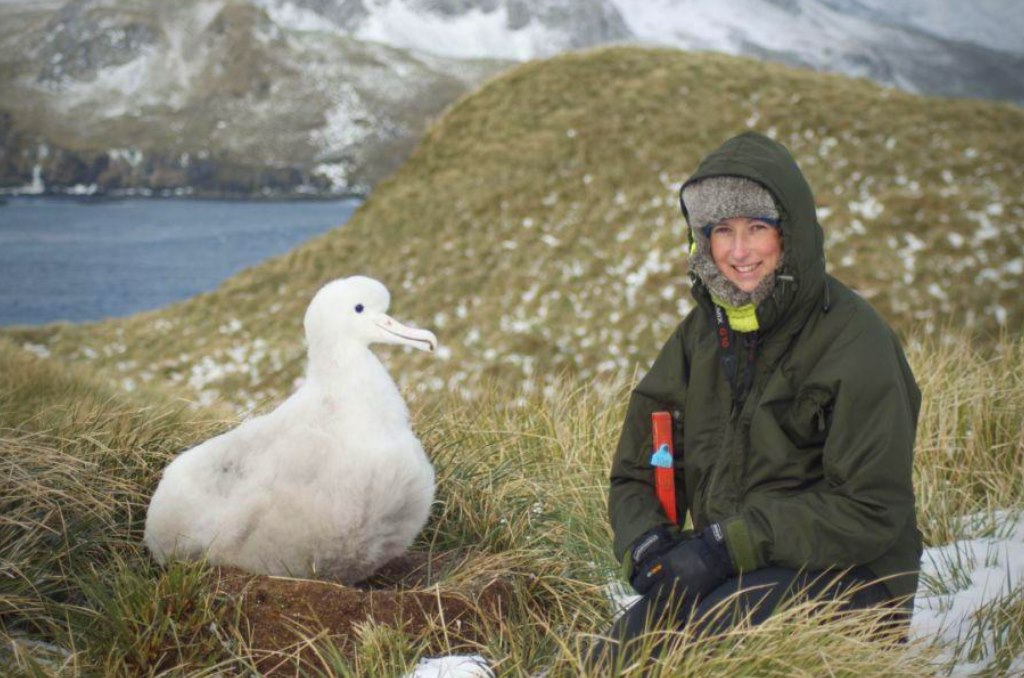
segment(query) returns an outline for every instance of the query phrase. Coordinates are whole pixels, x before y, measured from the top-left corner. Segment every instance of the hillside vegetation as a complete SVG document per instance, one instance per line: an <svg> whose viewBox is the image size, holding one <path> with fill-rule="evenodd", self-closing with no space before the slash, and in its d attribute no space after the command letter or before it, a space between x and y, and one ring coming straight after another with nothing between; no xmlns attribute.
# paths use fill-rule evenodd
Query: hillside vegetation
<svg viewBox="0 0 1024 678"><path fill-rule="evenodd" d="M156 565L142 546L143 518L160 471L180 450L231 426L222 414L205 408L195 413L159 392L127 394L108 387L91 370L39 359L0 339L0 654L0 671L6 675L231 675L256 669L269 675L402 676L424 654L480 653L504 676L531 676L546 668L551 676L579 676L579 655L592 634L603 632L613 612L608 585L618 580L604 508L608 467L629 385L601 380L600 389L564 381L547 393L533 393L516 408L493 392L467 404L454 393L427 407L414 408L412 420L438 473L437 505L426 528L413 546L414 561L429 562L427 579L376 580L367 591L302 581L247 576L201 564ZM999 515L1024 508L1024 382L1019 378L1024 342L1000 344L998 360L980 356L961 338L948 346L925 345L909 352L924 393L915 472L920 522L928 546L997 535L1006 527ZM951 661L970 663L990 676L1012 675L1024 651L1024 588L1019 581L970 616L954 644L922 636L906 647L867 642L879 620L871 614L811 623L804 605L779 614L763 627L741 629L715 641L685 639L658 675L878 675L923 676L943 673ZM976 563L956 549L923 579L918 598L936 605L969 586ZM331 600L341 613L324 608Z"/></svg>
<svg viewBox="0 0 1024 678"><path fill-rule="evenodd" d="M242 273L216 290L164 310L91 326L59 326L16 333L16 337L72 361L89 360L118 372L119 383L179 383L208 402L223 398L243 406L277 398L291 387L303 364L301 316L315 289L328 279L359 273L379 278L391 288L396 317L435 330L443 346L439 356L389 355L403 385L415 390L460 390L470 394L493 382L523 387L567 374L582 380L645 365L691 304L686 270L685 226L677 207L677 189L702 156L734 133L753 127L788 145L815 188L831 271L871 300L898 329L940 336L955 325L985 336L1003 328L1018 332L1024 322L1024 300L1017 289L1024 261L1024 113L1012 105L915 97L860 81L721 56L620 48L565 56L517 68L457 103L431 130L405 166L378 188L347 225L281 257Z"/></svg>

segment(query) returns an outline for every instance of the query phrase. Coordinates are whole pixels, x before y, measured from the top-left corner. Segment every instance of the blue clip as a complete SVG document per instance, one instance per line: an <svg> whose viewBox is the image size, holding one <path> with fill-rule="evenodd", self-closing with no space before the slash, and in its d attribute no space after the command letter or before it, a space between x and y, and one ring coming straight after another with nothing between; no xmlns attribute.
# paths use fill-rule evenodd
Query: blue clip
<svg viewBox="0 0 1024 678"><path fill-rule="evenodd" d="M652 466L660 468L672 468L673 464L673 459L667 444L662 444L652 456L650 462Z"/></svg>

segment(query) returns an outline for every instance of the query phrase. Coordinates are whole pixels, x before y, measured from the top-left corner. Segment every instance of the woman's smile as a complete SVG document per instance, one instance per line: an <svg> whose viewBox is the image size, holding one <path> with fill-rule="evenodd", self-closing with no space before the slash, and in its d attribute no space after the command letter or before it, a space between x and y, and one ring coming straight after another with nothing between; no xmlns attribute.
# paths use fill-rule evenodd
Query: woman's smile
<svg viewBox="0 0 1024 678"><path fill-rule="evenodd" d="M772 273L777 268L782 252L782 241L778 228L762 220L740 217L735 217L721 220L711 228L710 239L712 257L719 270L742 291L750 292L757 288L764 277Z"/></svg>

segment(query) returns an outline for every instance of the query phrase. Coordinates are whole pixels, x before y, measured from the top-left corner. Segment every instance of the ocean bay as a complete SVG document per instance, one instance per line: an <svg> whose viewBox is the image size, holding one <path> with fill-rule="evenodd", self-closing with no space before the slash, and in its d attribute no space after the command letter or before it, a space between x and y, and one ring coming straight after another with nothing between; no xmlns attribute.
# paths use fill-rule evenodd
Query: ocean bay
<svg viewBox="0 0 1024 678"><path fill-rule="evenodd" d="M160 198L131 198L111 200L84 200L62 197L16 196L0 207L0 325L29 325L60 321L83 322L127 315L164 306L214 288L238 271L280 254L347 221L362 200L244 201Z"/></svg>

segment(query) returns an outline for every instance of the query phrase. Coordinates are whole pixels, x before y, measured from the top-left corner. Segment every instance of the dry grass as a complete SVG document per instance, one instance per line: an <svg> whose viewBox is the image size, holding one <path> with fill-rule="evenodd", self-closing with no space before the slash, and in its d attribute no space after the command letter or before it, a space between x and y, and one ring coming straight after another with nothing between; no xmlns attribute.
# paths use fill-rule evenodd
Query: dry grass
<svg viewBox="0 0 1024 678"><path fill-rule="evenodd" d="M1003 337L990 350L980 351L962 334L952 342L932 340L913 342L908 356L925 397L917 436L916 483L919 512L927 544L949 543L969 530L977 536L990 536L996 528L992 517L997 510L1024 506L1024 373L1024 343L1019 338ZM946 337L958 337L951 331Z"/></svg>
<svg viewBox="0 0 1024 678"><path fill-rule="evenodd" d="M217 573L201 564L155 567L140 545L143 510L159 470L174 452L226 425L206 412L189 414L182 405L150 393L146 397L109 392L91 374L35 358L6 343L0 344L0 465L0 564L0 629L8 645L0 661L10 673L25 675L233 674L276 665L275 675L402 675L422 653L473 652L489 658L500 675L527 676L547 667L553 676L578 675L589 637L604 630L612 614L604 586L616 578L605 514L606 475L630 380L622 377L581 387L563 377L560 388L525 396L494 388L472 405L454 396L415 408L415 424L438 469L438 503L415 551L454 554L430 575L437 592L461 592L471 610L486 603L474 594L484 582L500 582L501 594L455 628L440 615L418 626L366 620L345 636L309 622L281 646L255 645L237 597L224 595ZM916 345L909 353L924 387L925 405L920 428L917 476L922 525L931 544L964 537L967 526L952 517L1022 506L1022 435L1013 425L1024 405L1018 370L1024 342L1007 339L986 359L962 342L952 345ZM761 627L744 627L713 641L682 638L656 675L929 675L943 669L930 658L936 650L869 642L873 627L868 618L808 618L807 609L797 606ZM959 649L961 656L992 656L990 675L1003 675L1021 651L1019 590L984 609ZM999 644L991 655L981 654L993 640ZM961 463L939 463L954 455Z"/></svg>

